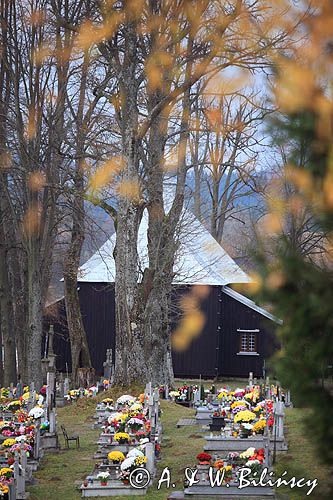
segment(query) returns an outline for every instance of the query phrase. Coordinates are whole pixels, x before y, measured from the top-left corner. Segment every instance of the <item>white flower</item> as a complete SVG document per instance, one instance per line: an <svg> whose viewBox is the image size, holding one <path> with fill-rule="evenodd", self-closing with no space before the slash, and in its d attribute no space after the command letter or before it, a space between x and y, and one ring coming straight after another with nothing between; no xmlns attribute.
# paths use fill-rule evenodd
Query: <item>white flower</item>
<svg viewBox="0 0 333 500"><path fill-rule="evenodd" d="M121 471L125 471L131 468L134 464L136 457L132 456L130 457L128 457L122 462L121 467Z"/></svg>
<svg viewBox="0 0 333 500"><path fill-rule="evenodd" d="M117 413L112 413L108 418L108 423L112 423L112 421L121 419L122 415L122 413L116 412Z"/></svg>
<svg viewBox="0 0 333 500"><path fill-rule="evenodd" d="M240 454L240 458L248 458L254 455L255 451L255 448L253 447L248 448L247 450Z"/></svg>
<svg viewBox="0 0 333 500"><path fill-rule="evenodd" d="M133 457L144 456L144 453L138 449L137 448L133 448L135 449L130 450L127 455L127 458Z"/></svg>
<svg viewBox="0 0 333 500"><path fill-rule="evenodd" d="M16 442L20 443L21 442L25 442L27 438L26 437L25 435L21 435L23 436L18 436L15 438Z"/></svg>
<svg viewBox="0 0 333 500"><path fill-rule="evenodd" d="M111 475L107 472L100 472L99 474L98 472L97 479L104 481L102 480L106 481L110 476Z"/></svg>
<svg viewBox="0 0 333 500"><path fill-rule="evenodd" d="M136 399L135 397L128 395L122 395L117 399L117 403L120 404L125 404L134 403Z"/></svg>
<svg viewBox="0 0 333 500"><path fill-rule="evenodd" d="M252 430L253 426L252 424L248 423L243 423L242 426L244 428L247 430Z"/></svg>
<svg viewBox="0 0 333 500"><path fill-rule="evenodd" d="M254 459L256 460L250 460L245 464L246 466L251 468L252 466L256 466L260 464L259 460L258 460Z"/></svg>
<svg viewBox="0 0 333 500"><path fill-rule="evenodd" d="M139 442L141 444L139 445L144 445L148 443L149 443L149 439L147 438L141 438Z"/></svg>
<svg viewBox="0 0 333 500"><path fill-rule="evenodd" d="M133 403L135 404L131 405L129 409L133 411L141 411L142 409L142 405L139 403Z"/></svg>
<svg viewBox="0 0 333 500"><path fill-rule="evenodd" d="M144 424L142 420L134 417L132 417L127 423L127 425L131 426L132 425L138 425L142 426Z"/></svg>
<svg viewBox="0 0 333 500"><path fill-rule="evenodd" d="M44 414L44 412L43 408L37 407L35 407L31 409L29 413L29 416L34 418L35 419L41 418Z"/></svg>

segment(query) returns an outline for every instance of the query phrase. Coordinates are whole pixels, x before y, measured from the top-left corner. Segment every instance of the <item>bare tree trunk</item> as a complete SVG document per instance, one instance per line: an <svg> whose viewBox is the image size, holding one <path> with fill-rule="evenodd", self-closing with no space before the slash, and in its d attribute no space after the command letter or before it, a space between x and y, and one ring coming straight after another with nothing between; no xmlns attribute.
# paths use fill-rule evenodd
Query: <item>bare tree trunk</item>
<svg viewBox="0 0 333 500"><path fill-rule="evenodd" d="M27 264L26 255L22 253L22 248L19 249L19 254L17 248L15 248L9 252L9 259L11 286L12 291L13 303L14 329L16 338L17 357L18 375L20 375L22 382L26 384L29 383L27 375L27 343L28 321L27 298Z"/></svg>
<svg viewBox="0 0 333 500"><path fill-rule="evenodd" d="M13 319L12 300L8 272L7 260L5 244L3 243L0 246L0 305L1 325L1 329L4 352L4 377L3 384L7 387L12 383L16 384L17 379L16 366L16 349L15 338L13 328ZM4 242L3 232L0 227L0 238L2 242Z"/></svg>
<svg viewBox="0 0 333 500"><path fill-rule="evenodd" d="M27 344L27 351L28 367L27 374L29 383L34 382L36 390L39 390L43 383L42 376L41 357L42 345L42 319L43 315L41 275L39 265L38 248L35 248L35 242L32 242L30 253L28 257L28 321Z"/></svg>
<svg viewBox="0 0 333 500"><path fill-rule="evenodd" d="M73 204L71 216L72 220L71 239L66 255L64 263L64 285L67 320L69 334L71 345L72 371L72 377L76 385L79 385L78 372L79 368L92 368L90 353L81 313L79 297L77 287L77 276L82 248L85 236L85 218L84 195L84 147L86 136L86 130L83 123L83 118L87 81L87 74L89 62L88 54L86 52L82 66L79 101L76 120L77 133L76 138L77 143L76 150L76 162L74 180L74 187L75 191L73 199Z"/></svg>
<svg viewBox="0 0 333 500"><path fill-rule="evenodd" d="M145 372L145 359L143 355L143 336L138 319L138 252L137 247L139 226L141 221L143 209L139 200L135 200L130 197L121 195L117 209L116 232L117 236L114 254L116 271L115 288L116 343L115 364L115 382L126 386L133 382L144 382ZM139 182L138 173L138 156L136 135L138 122L137 95L138 91L136 79L137 62L137 47L136 26L130 20L125 27L125 50L121 81L122 105L121 119L122 151L123 160L125 164L121 177L122 182Z"/></svg>

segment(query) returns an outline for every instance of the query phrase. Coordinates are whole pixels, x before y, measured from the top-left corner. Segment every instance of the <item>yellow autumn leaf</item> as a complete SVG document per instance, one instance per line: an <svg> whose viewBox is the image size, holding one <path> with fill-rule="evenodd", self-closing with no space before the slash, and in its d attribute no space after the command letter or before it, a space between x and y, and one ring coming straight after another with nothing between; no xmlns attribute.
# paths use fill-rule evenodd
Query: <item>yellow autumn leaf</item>
<svg viewBox="0 0 333 500"><path fill-rule="evenodd" d="M78 34L76 40L77 46L83 50L89 49L92 45L101 43L104 40L112 37L119 25L123 16L123 14L119 12L115 12L108 16L104 23L105 24L97 25L93 24L90 20L85 21L81 26Z"/></svg>
<svg viewBox="0 0 333 500"><path fill-rule="evenodd" d="M45 174L37 171L30 174L28 180L28 185L31 191L37 191L41 190L44 186L46 181Z"/></svg>
<svg viewBox="0 0 333 500"><path fill-rule="evenodd" d="M123 165L121 157L115 157L107 161L94 172L90 177L89 184L88 188L93 192L95 192L101 189L110 183L114 178L121 170Z"/></svg>
<svg viewBox="0 0 333 500"><path fill-rule="evenodd" d="M316 90L316 79L314 73L311 68L302 66L294 61L280 61L280 73L275 90L277 101L282 110L289 113L295 112L311 106Z"/></svg>
<svg viewBox="0 0 333 500"><path fill-rule="evenodd" d="M122 197L127 198L133 201L138 201L140 198L140 189L139 182L135 180L123 179L117 186L117 193Z"/></svg>

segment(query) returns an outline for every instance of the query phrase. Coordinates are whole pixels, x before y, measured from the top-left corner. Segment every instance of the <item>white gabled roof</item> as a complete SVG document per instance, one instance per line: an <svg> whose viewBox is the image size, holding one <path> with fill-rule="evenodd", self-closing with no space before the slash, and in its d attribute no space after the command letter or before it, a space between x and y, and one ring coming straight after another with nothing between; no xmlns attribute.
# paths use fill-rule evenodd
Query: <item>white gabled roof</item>
<svg viewBox="0 0 333 500"><path fill-rule="evenodd" d="M179 240L180 245L175 265L174 284L191 284L224 285L235 283L245 283L251 281L249 277L234 261L216 241L207 230L194 216L188 209L184 209L180 225ZM113 256L116 236L114 233L91 258L79 269L78 282L97 282L110 283L115 281L115 264ZM148 264L147 251L147 240L148 214L145 209L139 230L138 241L138 250L140 262L140 268L142 272Z"/></svg>

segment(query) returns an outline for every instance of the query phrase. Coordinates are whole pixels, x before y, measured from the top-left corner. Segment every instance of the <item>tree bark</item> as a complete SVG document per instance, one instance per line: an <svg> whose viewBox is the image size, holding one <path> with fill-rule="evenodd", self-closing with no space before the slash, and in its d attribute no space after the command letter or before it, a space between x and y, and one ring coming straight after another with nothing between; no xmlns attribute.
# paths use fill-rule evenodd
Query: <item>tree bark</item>
<svg viewBox="0 0 333 500"><path fill-rule="evenodd" d="M146 367L143 346L143 334L141 330L138 315L139 298L138 293L138 233L143 211L143 207L140 200L133 199L129 196L120 196L117 209L116 230L116 245L114 253L116 271L115 288L116 345L115 360L115 383L126 385L136 382L145 382ZM124 59L120 84L120 88L122 96L121 117L122 152L124 167L121 174L120 182L130 182L139 184L139 167L137 143L136 137L138 125L138 111L137 106L138 90L136 75L138 62L137 53L137 38L135 22L128 21L124 30L125 36Z"/></svg>
<svg viewBox="0 0 333 500"><path fill-rule="evenodd" d="M0 246L0 305L1 327L2 338L4 350L4 356L3 365L4 375L3 382L5 387L9 387L10 383L16 384L17 379L16 366L16 346L13 328L13 317L12 300L9 279L5 244L3 243ZM4 237L2 229L0 227L0 238L2 242L4 242Z"/></svg>
<svg viewBox="0 0 333 500"><path fill-rule="evenodd" d="M92 368L90 353L81 313L80 304L77 286L77 275L80 263L80 258L85 235L84 176L85 143L87 131L84 125L84 111L89 61L88 53L86 51L82 66L79 99L76 120L76 159L75 172L73 181L75 191L72 202L71 217L72 221L71 236L71 240L66 255L64 263L64 286L67 321L71 347L72 371L72 377L75 384L79 386L79 381L78 372L79 368Z"/></svg>
<svg viewBox="0 0 333 500"><path fill-rule="evenodd" d="M36 242L32 241L32 243L28 258L28 322L27 345L27 351L28 367L27 374L29 383L33 382L37 391L40 390L43 383L42 376L41 356L42 346L42 338L43 332L42 328L43 306L42 289L41 276L39 262L39 251Z"/></svg>

